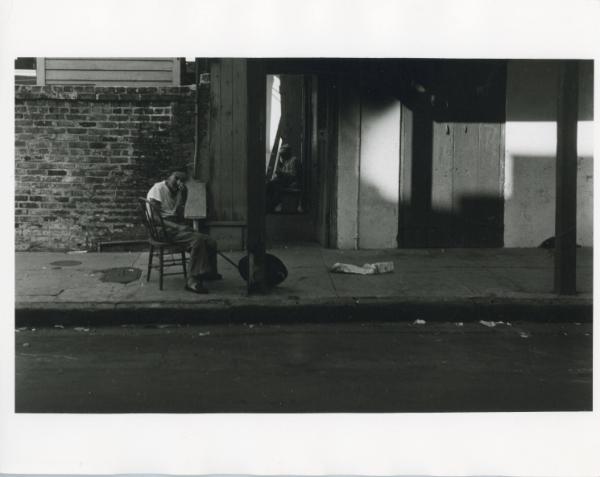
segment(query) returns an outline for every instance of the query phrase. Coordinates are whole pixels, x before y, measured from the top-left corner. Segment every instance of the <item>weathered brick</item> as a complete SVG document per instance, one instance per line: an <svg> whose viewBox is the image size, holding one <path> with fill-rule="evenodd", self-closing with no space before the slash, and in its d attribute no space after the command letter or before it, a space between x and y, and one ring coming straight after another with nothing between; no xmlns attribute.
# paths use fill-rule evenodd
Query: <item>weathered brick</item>
<svg viewBox="0 0 600 477"><path fill-rule="evenodd" d="M115 101L119 100L119 96L115 94L104 93L100 93L98 94L97 95L97 99L100 101Z"/></svg>
<svg viewBox="0 0 600 477"><path fill-rule="evenodd" d="M72 245L81 248L81 243L90 246L101 238L127 237L133 221L139 227L135 198L144 195L150 185L163 176L162 168L168 168L168 157L186 158L189 163L193 158L193 118L194 98L186 88L110 88L87 86L55 86L44 88L18 86L15 90L15 194L22 200L16 200L15 217L17 248L27 248L31 243L52 248L68 249ZM118 94L118 101L108 101L106 97Z"/></svg>

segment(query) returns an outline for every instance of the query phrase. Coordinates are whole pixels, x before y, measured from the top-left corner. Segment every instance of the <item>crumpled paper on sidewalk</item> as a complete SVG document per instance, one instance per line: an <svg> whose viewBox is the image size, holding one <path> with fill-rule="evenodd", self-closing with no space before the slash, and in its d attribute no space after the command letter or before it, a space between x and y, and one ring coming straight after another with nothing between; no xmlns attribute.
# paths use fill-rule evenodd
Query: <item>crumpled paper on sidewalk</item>
<svg viewBox="0 0 600 477"><path fill-rule="evenodd" d="M372 264L366 263L361 266L350 264L340 263L336 263L328 270L333 273L357 274L364 275L372 275L377 274L390 273L394 271L394 266L393 262L377 262Z"/></svg>

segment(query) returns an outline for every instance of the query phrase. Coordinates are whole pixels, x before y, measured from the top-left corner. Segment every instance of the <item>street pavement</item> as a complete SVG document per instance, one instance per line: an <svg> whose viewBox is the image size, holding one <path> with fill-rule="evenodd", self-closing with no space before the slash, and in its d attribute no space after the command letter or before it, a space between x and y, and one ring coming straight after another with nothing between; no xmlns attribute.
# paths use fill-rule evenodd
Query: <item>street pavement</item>
<svg viewBox="0 0 600 477"><path fill-rule="evenodd" d="M470 322L433 323L422 320L387 323L329 323L111 326L97 327L22 327L16 329L16 412L128 413L323 412L454 412L485 411L576 411L592 409L592 323Z"/></svg>

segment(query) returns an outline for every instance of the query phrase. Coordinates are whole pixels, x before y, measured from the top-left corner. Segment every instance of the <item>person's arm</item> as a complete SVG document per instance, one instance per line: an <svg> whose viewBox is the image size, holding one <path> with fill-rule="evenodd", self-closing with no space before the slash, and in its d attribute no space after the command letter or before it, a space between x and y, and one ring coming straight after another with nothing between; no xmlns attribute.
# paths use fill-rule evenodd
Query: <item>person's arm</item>
<svg viewBox="0 0 600 477"><path fill-rule="evenodd" d="M185 204L187 200L187 188L183 183L177 194L176 201L176 216L179 220L183 220L184 216Z"/></svg>
<svg viewBox="0 0 600 477"><path fill-rule="evenodd" d="M161 209L162 205L160 201L154 198L150 198L147 200L149 200L152 210L150 211L151 213L151 218L154 222L158 223L160 219L159 218L161 213Z"/></svg>
<svg viewBox="0 0 600 477"><path fill-rule="evenodd" d="M161 203L159 200L152 198L148 200L157 211L160 211L161 207Z"/></svg>

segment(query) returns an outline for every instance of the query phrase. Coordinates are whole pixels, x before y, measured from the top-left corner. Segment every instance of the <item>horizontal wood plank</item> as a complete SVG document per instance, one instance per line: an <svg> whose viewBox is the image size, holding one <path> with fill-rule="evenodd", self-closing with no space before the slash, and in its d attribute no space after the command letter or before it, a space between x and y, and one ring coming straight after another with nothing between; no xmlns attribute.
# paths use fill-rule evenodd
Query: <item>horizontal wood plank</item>
<svg viewBox="0 0 600 477"><path fill-rule="evenodd" d="M140 61L171 61L173 57L53 57L47 59L66 60L103 60L101 59L127 61L131 60Z"/></svg>
<svg viewBox="0 0 600 477"><path fill-rule="evenodd" d="M46 68L46 81L61 80L85 80L94 82L103 80L132 81L137 81L141 80L148 81L157 81L172 82L172 73L169 71L112 71L90 70L53 70Z"/></svg>
<svg viewBox="0 0 600 477"><path fill-rule="evenodd" d="M86 85L92 85L102 87L152 87L171 86L171 82L159 81L123 81L113 80L103 81L81 80L54 80L45 82L46 85L77 85L81 86Z"/></svg>
<svg viewBox="0 0 600 477"><path fill-rule="evenodd" d="M46 58L46 70L97 70L120 71L172 71L173 67L173 60L169 58L149 60L139 59L110 59L106 58L98 59L66 59Z"/></svg>

